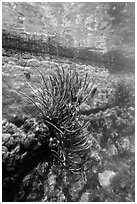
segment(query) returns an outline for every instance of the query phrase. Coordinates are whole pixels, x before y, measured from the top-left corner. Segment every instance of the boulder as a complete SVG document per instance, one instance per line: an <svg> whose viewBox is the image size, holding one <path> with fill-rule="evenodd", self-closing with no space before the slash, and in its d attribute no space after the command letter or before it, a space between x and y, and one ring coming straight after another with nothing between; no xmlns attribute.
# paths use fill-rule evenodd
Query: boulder
<svg viewBox="0 0 137 204"><path fill-rule="evenodd" d="M81 197L80 202L89 202L89 197L90 193L86 192L84 193L83 193Z"/></svg>
<svg viewBox="0 0 137 204"><path fill-rule="evenodd" d="M3 133L2 136L2 140L4 143L8 141L10 139L11 135L8 133Z"/></svg>
<svg viewBox="0 0 137 204"><path fill-rule="evenodd" d="M108 170L104 171L103 173L99 173L98 176L99 182L101 186L105 189L106 189L106 188L111 186L111 181L116 175L117 174L113 171L106 171Z"/></svg>

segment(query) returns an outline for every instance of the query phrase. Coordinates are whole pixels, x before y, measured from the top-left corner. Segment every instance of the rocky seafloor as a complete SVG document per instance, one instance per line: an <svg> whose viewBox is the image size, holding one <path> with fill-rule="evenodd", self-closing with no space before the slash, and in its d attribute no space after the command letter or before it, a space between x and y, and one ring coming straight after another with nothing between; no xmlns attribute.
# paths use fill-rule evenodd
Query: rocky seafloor
<svg viewBox="0 0 137 204"><path fill-rule="evenodd" d="M112 77L105 68L75 63L66 58L61 58L46 54L34 53L18 50L13 50L3 46L2 70L3 90L3 107L2 136L2 198L3 201L26 202L37 201L41 202L53 201L60 202L73 201L108 202L115 201L119 202L124 201L134 201L135 197L134 184L135 163L134 156L134 106L126 108L104 108L94 113L90 111L87 117L85 114L85 119L90 121L89 133L92 140L93 146L91 154L91 161L94 163L91 169L80 174L66 174L59 164L55 162L50 146L51 136L49 132L48 126L44 124L39 113L33 105L29 101L17 94L14 90L32 94L28 86L28 82L36 85L39 80L39 76L34 67L38 68L45 74L54 70L56 66L62 66L67 70L69 66L77 67L82 78L88 71L90 83L98 85L98 94L93 104L89 101L83 108L83 111L93 108L104 107L113 92L113 88L112 84L116 82L119 76ZM122 137L117 145L110 141L105 142L100 139L103 134L111 136L118 135ZM128 83L133 83L133 76L125 76ZM112 128L113 120L120 129ZM102 123L106 124L107 130L103 127ZM119 155L119 149L123 152Z"/></svg>

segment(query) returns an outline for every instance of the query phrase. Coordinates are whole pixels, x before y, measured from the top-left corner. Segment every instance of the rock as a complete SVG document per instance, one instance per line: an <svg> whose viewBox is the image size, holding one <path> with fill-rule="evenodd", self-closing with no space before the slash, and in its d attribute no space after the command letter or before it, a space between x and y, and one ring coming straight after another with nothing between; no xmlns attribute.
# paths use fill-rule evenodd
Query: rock
<svg viewBox="0 0 137 204"><path fill-rule="evenodd" d="M17 64L13 61L12 61L7 62L11 65L15 65Z"/></svg>
<svg viewBox="0 0 137 204"><path fill-rule="evenodd" d="M21 127L28 118L28 116L26 115L13 115L11 116L10 117L8 121L9 121L9 122L14 124L18 127Z"/></svg>
<svg viewBox="0 0 137 204"><path fill-rule="evenodd" d="M38 60L34 59L29 59L27 62L27 66L32 67L37 67L41 64L40 63Z"/></svg>
<svg viewBox="0 0 137 204"><path fill-rule="evenodd" d="M90 110L91 107L87 104L86 103L82 103L81 105L80 103L80 111Z"/></svg>
<svg viewBox="0 0 137 204"><path fill-rule="evenodd" d="M24 74L27 80L28 78L28 81L31 77L30 72L26 71L25 70Z"/></svg>
<svg viewBox="0 0 137 204"><path fill-rule="evenodd" d="M24 146L26 150L30 151L35 147L36 147L38 142L36 138L27 138L24 143Z"/></svg>
<svg viewBox="0 0 137 204"><path fill-rule="evenodd" d="M129 150L130 148L130 142L128 138L122 138L121 140L123 141L121 141L123 149Z"/></svg>
<svg viewBox="0 0 137 204"><path fill-rule="evenodd" d="M110 144L108 148L108 151L107 152L109 157L113 156L118 154L118 151L114 144Z"/></svg>
<svg viewBox="0 0 137 204"><path fill-rule="evenodd" d="M108 198L104 201L107 202L112 202L114 201L110 198Z"/></svg>
<svg viewBox="0 0 137 204"><path fill-rule="evenodd" d="M5 126L8 121L6 120L8 119L4 119L3 121L2 119L2 126Z"/></svg>
<svg viewBox="0 0 137 204"><path fill-rule="evenodd" d="M2 134L2 140L4 143L8 141L10 139L11 135L9 133L6 133Z"/></svg>
<svg viewBox="0 0 137 204"><path fill-rule="evenodd" d="M103 173L99 173L98 176L99 182L102 187L105 188L109 187L111 185L111 181L114 177L115 175L116 177L116 173L112 171L106 171L108 170L104 171Z"/></svg>
<svg viewBox="0 0 137 204"><path fill-rule="evenodd" d="M88 202L89 201L89 197L90 193L86 192L87 193L83 193L81 197L80 202Z"/></svg>
<svg viewBox="0 0 137 204"><path fill-rule="evenodd" d="M33 118L30 118L26 119L22 127L25 133L26 132L27 133L32 127L36 125L36 120Z"/></svg>
<svg viewBox="0 0 137 204"><path fill-rule="evenodd" d="M16 132L17 132L18 129L17 126L12 123L8 123L5 127L4 125L2 132L3 130L3 133L7 133L14 134Z"/></svg>
<svg viewBox="0 0 137 204"><path fill-rule="evenodd" d="M2 154L4 154L8 152L8 148L6 146L2 146Z"/></svg>

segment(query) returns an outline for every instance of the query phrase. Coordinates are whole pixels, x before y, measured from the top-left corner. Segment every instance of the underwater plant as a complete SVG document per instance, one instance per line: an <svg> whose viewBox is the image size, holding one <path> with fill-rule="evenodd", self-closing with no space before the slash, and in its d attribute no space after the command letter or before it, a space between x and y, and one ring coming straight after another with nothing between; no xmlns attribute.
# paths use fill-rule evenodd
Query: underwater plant
<svg viewBox="0 0 137 204"><path fill-rule="evenodd" d="M83 164L88 160L90 152L90 146L88 140L88 132L86 131L87 121L86 124L79 113L79 106L85 101L88 96L89 89L88 74L85 75L84 80L80 78L77 71L75 67L69 67L69 70L65 70L61 64L55 71L45 76L39 69L35 68L41 76L41 80L39 81L37 86L29 83L28 84L33 93L34 97L31 97L20 91L18 93L30 100L39 111L42 117L42 122L48 126L50 132L49 145L51 149L52 154L54 155L55 161L59 162L63 167L71 172L76 172L82 170Z"/></svg>

